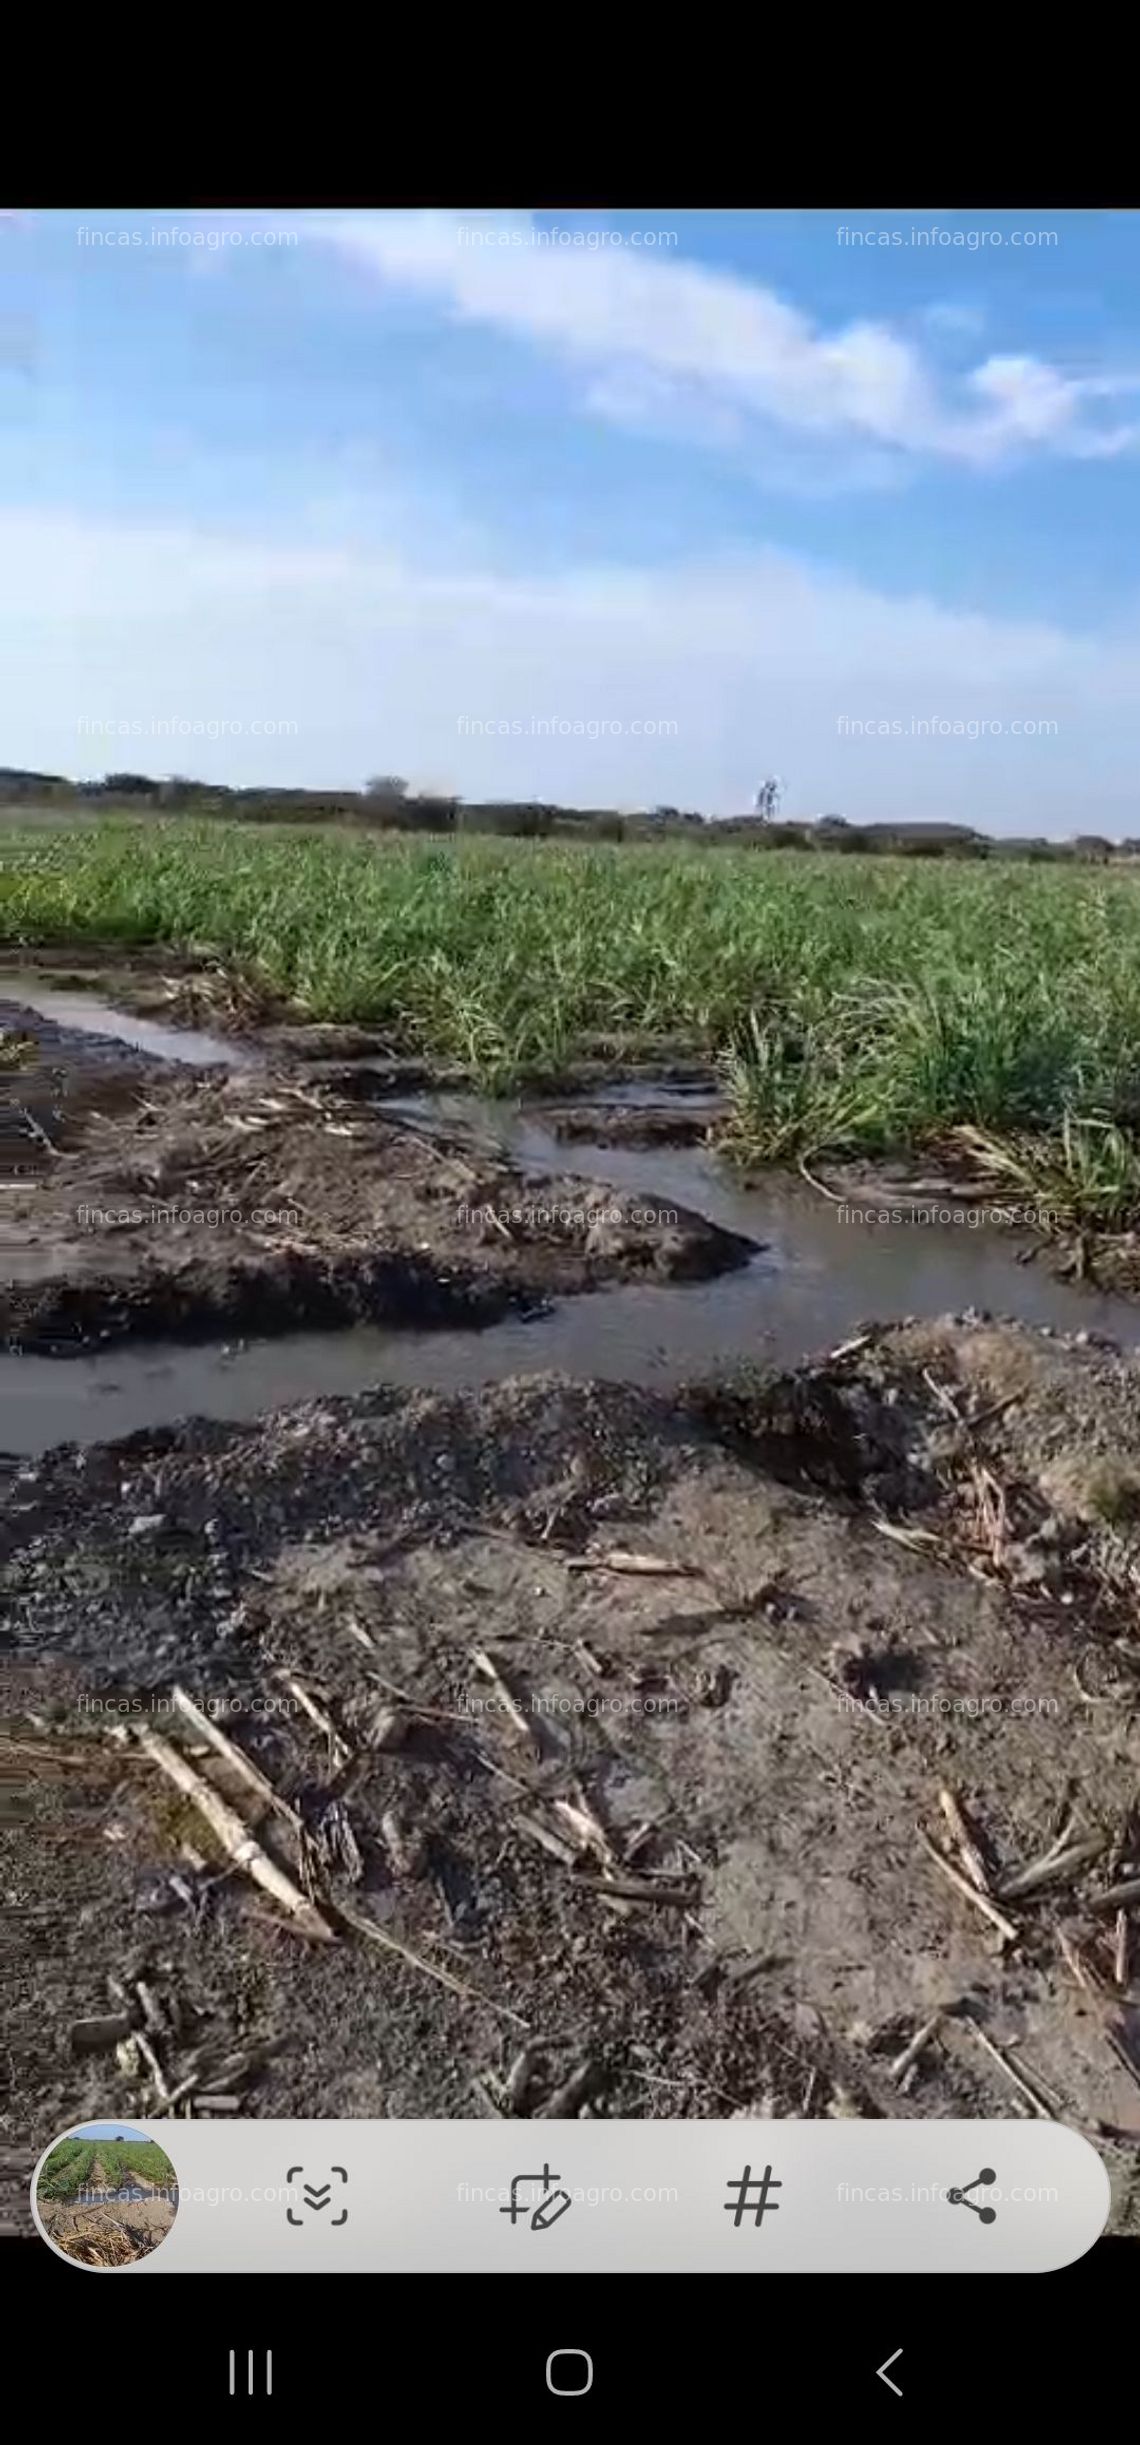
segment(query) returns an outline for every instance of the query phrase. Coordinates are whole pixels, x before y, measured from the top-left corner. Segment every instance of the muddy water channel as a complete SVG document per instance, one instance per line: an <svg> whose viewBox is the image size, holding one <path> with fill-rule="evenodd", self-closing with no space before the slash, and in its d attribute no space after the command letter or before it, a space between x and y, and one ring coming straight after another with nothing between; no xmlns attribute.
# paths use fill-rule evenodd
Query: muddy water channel
<svg viewBox="0 0 1140 2445"><path fill-rule="evenodd" d="M107 1040L110 1047L126 1046L151 1058L197 1065L220 1064L229 1068L245 1068L256 1058L240 1041L189 1028L171 1026L112 1007L95 994L86 991L45 985L38 972L0 971L0 1004L9 1002L41 1015L60 1031L73 1031Z"/></svg>
<svg viewBox="0 0 1140 2445"><path fill-rule="evenodd" d="M610 1084L574 1098L574 1130L554 1132L554 1111L453 1095L384 1100L384 1119L410 1131L500 1153L528 1180L571 1175L688 1210L756 1244L750 1262L703 1281L626 1283L549 1301L542 1311L456 1326L376 1326L278 1332L273 1338L186 1343L146 1340L73 1356L8 1355L0 1359L0 1448L32 1455L60 1441L100 1441L195 1414L239 1421L284 1403L378 1384L445 1389L476 1386L555 1367L572 1375L662 1386L750 1359L788 1364L850 1336L870 1319L937 1316L971 1307L1069 1333L1105 1334L1131 1349L1140 1337L1140 1320L1131 1302L1053 1277L1040 1262L1025 1262L1031 1244L1020 1234L962 1212L956 1221L889 1223L828 1203L799 1180L775 1174L741 1187L703 1145L612 1143L613 1114L622 1108L706 1119L716 1111L713 1087L694 1078L668 1089L658 1082ZM250 1045L134 1018L91 996L47 988L39 976L0 975L0 1000L35 1011L57 1028L117 1040L152 1059L253 1068ZM44 1260L36 1249L14 1249L11 1268L27 1280ZM582 1135L584 1105L598 1115L597 1138Z"/></svg>

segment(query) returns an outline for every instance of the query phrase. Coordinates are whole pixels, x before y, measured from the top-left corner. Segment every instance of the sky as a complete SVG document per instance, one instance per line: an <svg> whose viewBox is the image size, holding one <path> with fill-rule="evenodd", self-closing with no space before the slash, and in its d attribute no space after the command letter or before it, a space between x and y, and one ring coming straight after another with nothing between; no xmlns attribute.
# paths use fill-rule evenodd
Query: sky
<svg viewBox="0 0 1140 2445"><path fill-rule="evenodd" d="M1136 781L1140 722L1140 224L1135 213L725 212L109 212L0 214L0 762L85 777L126 769L246 784L357 787L381 772L459 795L742 813L773 774L788 816L958 820L999 832L1140 834Z"/></svg>
<svg viewBox="0 0 1140 2445"><path fill-rule="evenodd" d="M121 2121L98 2121L76 2126L71 2136L89 2139L121 2137L136 2141L145 2140L146 2134L137 2130L133 2124Z"/></svg>

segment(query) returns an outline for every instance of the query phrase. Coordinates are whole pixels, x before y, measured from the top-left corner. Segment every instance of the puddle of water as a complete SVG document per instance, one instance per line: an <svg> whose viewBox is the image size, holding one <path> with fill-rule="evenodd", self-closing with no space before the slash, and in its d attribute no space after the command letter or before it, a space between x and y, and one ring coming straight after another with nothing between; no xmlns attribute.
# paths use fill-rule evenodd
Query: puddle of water
<svg viewBox="0 0 1140 2445"><path fill-rule="evenodd" d="M752 1265L705 1284L625 1286L564 1301L551 1314L477 1330L318 1332L223 1348L152 1344L69 1359L0 1357L0 1449L32 1456L58 1441L99 1441L195 1414L241 1422L283 1403L389 1384L445 1390L544 1369L663 1386L752 1357L786 1364L843 1339L871 1318L938 1315L972 1305L1071 1333L1084 1328L1135 1345L1140 1319L1130 1302L1056 1280L1041 1265L1019 1265L1017 1237L998 1228L841 1223L837 1210L794 1181L775 1177L745 1189L704 1149L561 1143L543 1123L542 1109L454 1094L396 1096L384 1108L421 1128L438 1127L509 1156L523 1173L583 1177L687 1207L762 1244ZM227 1038L133 1017L84 992L46 987L37 975L0 974L0 998L21 1002L62 1027L126 1043L150 1055L196 1064L250 1065L257 1057ZM689 1111L709 1089L695 1082L612 1082L591 1099L607 1105L675 1102ZM53 1261L46 1250L4 1251L4 1269L28 1278Z"/></svg>
<svg viewBox="0 0 1140 2445"><path fill-rule="evenodd" d="M1018 1264L1019 1238L997 1227L841 1224L837 1210L798 1183L775 1177L750 1190L733 1184L704 1150L640 1150L557 1143L534 1113L458 1097L404 1103L410 1114L501 1142L525 1169L601 1179L694 1209L765 1244L749 1267L704 1284L619 1287L566 1300L545 1317L513 1318L483 1330L405 1331L365 1327L342 1332L306 1333L219 1350L154 1344L69 1359L0 1358L0 1449L33 1455L62 1440L92 1443L195 1414L242 1422L284 1403L354 1392L379 1384L450 1391L547 1369L662 1388L749 1359L786 1364L845 1339L870 1319L939 1315L972 1306L1064 1331L1094 1330L1133 1348L1140 1340L1140 1314L1130 1302L1055 1279L1039 1264Z"/></svg>
<svg viewBox="0 0 1140 2445"><path fill-rule="evenodd" d="M0 1001L16 1002L52 1021L59 1028L118 1042L150 1056L196 1066L221 1065L232 1069L252 1066L255 1057L232 1039L206 1031L172 1026L123 1012L85 990L48 987L38 973L0 972Z"/></svg>

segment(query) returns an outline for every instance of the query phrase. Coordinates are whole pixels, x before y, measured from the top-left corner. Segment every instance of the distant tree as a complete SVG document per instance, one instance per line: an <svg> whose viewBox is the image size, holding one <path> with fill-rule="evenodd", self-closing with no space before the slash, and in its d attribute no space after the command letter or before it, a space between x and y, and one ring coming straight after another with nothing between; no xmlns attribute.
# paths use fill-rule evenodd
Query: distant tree
<svg viewBox="0 0 1140 2445"><path fill-rule="evenodd" d="M420 794L407 802L418 820L417 827L452 833L456 828L461 801L457 798L442 795Z"/></svg>
<svg viewBox="0 0 1140 2445"><path fill-rule="evenodd" d="M153 777L130 773L107 773L99 786L105 794L119 796L157 796L160 785Z"/></svg>
<svg viewBox="0 0 1140 2445"><path fill-rule="evenodd" d="M761 816L725 818L707 827L709 836L727 845L736 845L764 850L787 848L803 851L810 849L812 836L810 826L791 823L771 823Z"/></svg>
<svg viewBox="0 0 1140 2445"><path fill-rule="evenodd" d="M210 785L187 777L174 775L162 781L159 785L157 793L158 801L162 807L174 810L181 809L212 793Z"/></svg>
<svg viewBox="0 0 1140 2445"><path fill-rule="evenodd" d="M627 824L627 837L659 838L682 835L686 836L709 829L702 813L672 806L659 805L643 816L630 817Z"/></svg>
<svg viewBox="0 0 1140 2445"><path fill-rule="evenodd" d="M0 800L7 802L23 799L35 799L56 796L60 793L70 793L72 785L61 776L28 771L20 768L2 768L0 772Z"/></svg>
<svg viewBox="0 0 1140 2445"><path fill-rule="evenodd" d="M395 802L404 801L408 797L409 784L403 777L392 775L381 775L369 779L365 785L365 794L368 798Z"/></svg>
<svg viewBox="0 0 1140 2445"><path fill-rule="evenodd" d="M865 851L868 845L860 828L839 819L823 819L815 830L813 845L823 852L831 854L848 854Z"/></svg>
<svg viewBox="0 0 1140 2445"><path fill-rule="evenodd" d="M418 793L398 800L372 801L373 805L387 805L389 819L396 829L410 831L450 832L455 829L458 804L457 799Z"/></svg>
<svg viewBox="0 0 1140 2445"><path fill-rule="evenodd" d="M1113 844L1103 836L1088 835L1075 836L1072 847L1074 855L1091 862L1106 862L1113 856Z"/></svg>

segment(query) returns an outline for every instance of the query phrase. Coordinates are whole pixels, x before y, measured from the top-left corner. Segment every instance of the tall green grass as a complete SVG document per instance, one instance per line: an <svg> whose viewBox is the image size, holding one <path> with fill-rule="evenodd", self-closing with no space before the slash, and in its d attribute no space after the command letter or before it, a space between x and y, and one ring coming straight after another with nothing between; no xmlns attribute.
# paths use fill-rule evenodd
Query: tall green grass
<svg viewBox="0 0 1140 2445"><path fill-rule="evenodd" d="M1108 1177L1119 1215L1133 1198L1140 1113L1140 893L1130 874L725 851L526 843L386 841L258 836L245 828L172 824L11 835L0 848L0 940L10 946L108 941L210 949L254 986L319 1019L372 1022L405 1049L464 1066L488 1092L551 1080L583 1048L621 1053L650 1039L681 1040L722 1060L731 1091L734 1143L752 1159L913 1145L962 1125L1024 1147L1038 1143L1095 1203Z"/></svg>

